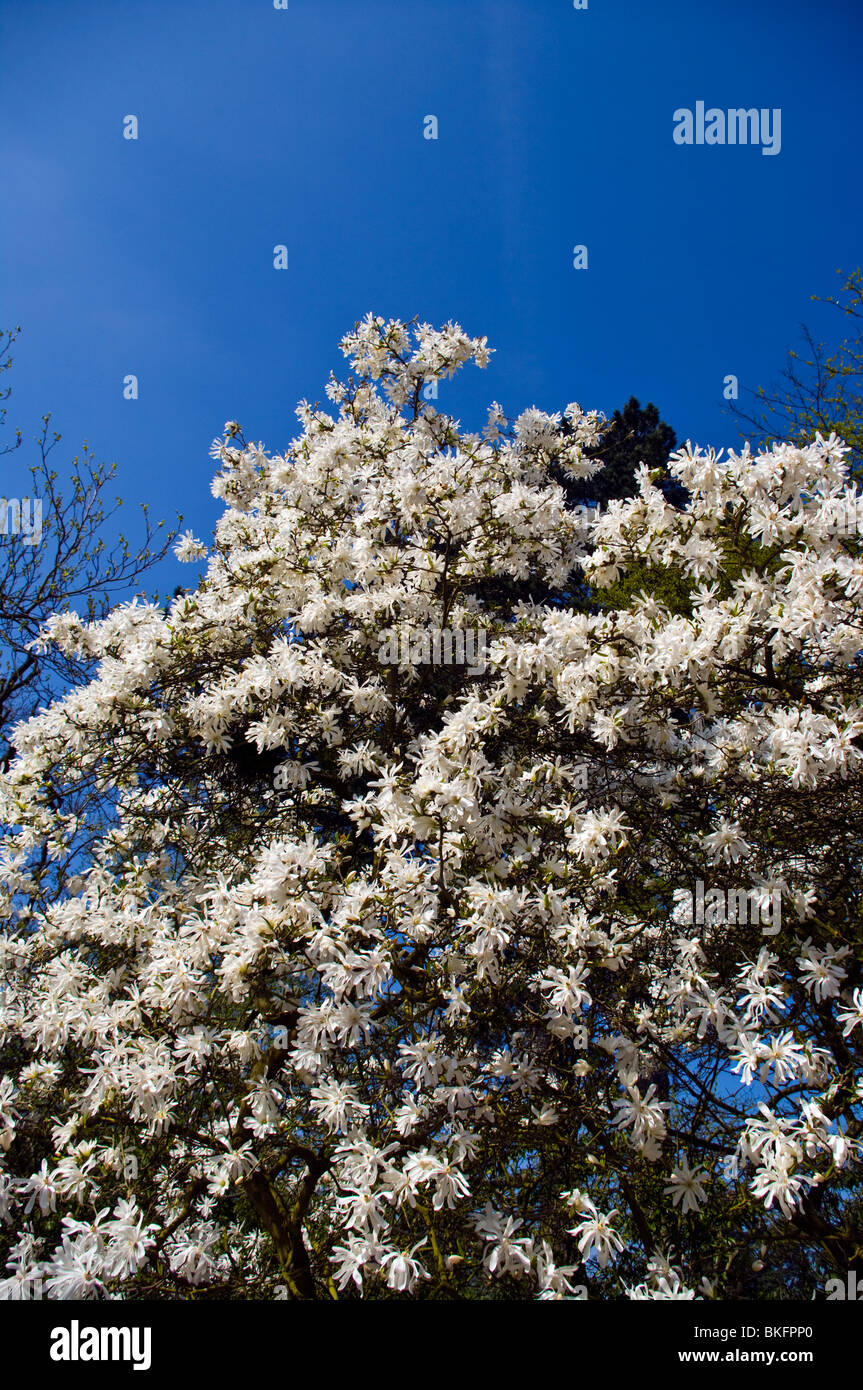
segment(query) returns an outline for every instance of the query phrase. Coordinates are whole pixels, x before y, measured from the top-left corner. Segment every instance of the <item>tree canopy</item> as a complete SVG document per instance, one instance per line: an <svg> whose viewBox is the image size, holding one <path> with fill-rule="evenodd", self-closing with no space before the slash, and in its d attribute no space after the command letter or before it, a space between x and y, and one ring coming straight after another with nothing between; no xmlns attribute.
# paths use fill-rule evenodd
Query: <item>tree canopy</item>
<svg viewBox="0 0 863 1390"><path fill-rule="evenodd" d="M71 612L49 619L44 635L69 657L99 663L95 675L15 730L16 758L0 782L4 835L0 897L0 1213L9 1297L38 1277L51 1297L218 1297L506 1299L811 1297L829 1275L859 1261L863 1003L859 872L863 744L860 541L836 525L836 505L860 509L837 435L726 456L687 445L664 462L688 502L675 506L641 465L635 495L595 513L571 503L557 477L598 486L601 419L572 403L558 416L527 408L511 423L496 402L481 433L468 433L422 398L423 383L489 360L486 339L369 316L341 342L351 372L326 388L332 409L299 404L300 434L274 455L229 421L213 449L224 507L200 582L165 608L137 600L91 622ZM414 658L414 638L473 629L483 633L485 669ZM577 572L605 603L588 610L507 596L510 579L568 594ZM677 576L674 602L626 583L634 571ZM405 637L397 665L382 638L394 629ZM195 560L206 548L189 534L179 552Z"/></svg>

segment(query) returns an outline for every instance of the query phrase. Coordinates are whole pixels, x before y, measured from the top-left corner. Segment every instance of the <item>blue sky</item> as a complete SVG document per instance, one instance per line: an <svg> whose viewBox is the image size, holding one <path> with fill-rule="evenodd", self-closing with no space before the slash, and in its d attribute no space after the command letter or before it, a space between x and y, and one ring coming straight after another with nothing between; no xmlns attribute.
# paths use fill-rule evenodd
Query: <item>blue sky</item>
<svg viewBox="0 0 863 1390"><path fill-rule="evenodd" d="M610 413L632 394L655 403L682 440L737 445L737 426L723 411L723 378L733 372L743 386L775 381L804 320L822 336L843 330L837 313L809 301L839 288L835 270L860 264L860 19L846 0L689 1L595 0L578 12L568 0L296 0L283 12L267 0L0 0L0 150L4 211L0 233L0 324L24 329L15 350L9 420L31 436L48 409L65 439L59 469L86 438L98 457L115 461L131 535L138 502L208 538L220 508L210 494L210 442L230 417L276 452L298 433L297 399L323 400L328 370L345 366L337 341L366 311L439 323L452 318L497 349L487 372L470 368L440 393L439 404L475 428L493 398L512 416L531 404L554 411L572 401ZM678 146L672 138L674 110L706 106L781 109L781 151L772 157L756 146ZM21 449L0 484L7 496L24 490ZM163 592L192 575L168 562L153 580ZM123 378L138 376L139 399L123 400ZM288 245L288 270L272 268L276 244ZM588 270L573 269L575 244L588 247ZM138 141L123 139L123 118L139 120ZM438 117L438 140L422 138L428 114Z"/></svg>

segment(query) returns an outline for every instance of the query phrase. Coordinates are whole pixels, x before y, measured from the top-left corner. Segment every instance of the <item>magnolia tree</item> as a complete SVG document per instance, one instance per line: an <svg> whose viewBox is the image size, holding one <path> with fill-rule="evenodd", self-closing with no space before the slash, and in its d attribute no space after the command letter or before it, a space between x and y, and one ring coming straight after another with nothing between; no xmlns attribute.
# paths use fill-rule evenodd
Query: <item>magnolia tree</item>
<svg viewBox="0 0 863 1390"><path fill-rule="evenodd" d="M200 585L164 610L136 601L89 625L70 613L52 618L43 637L70 656L100 662L96 677L15 730L16 760L3 778L0 1196L6 1296L145 1298L810 1298L858 1260L861 1240L861 698L863 497L849 487L839 439L726 457L686 446L668 464L689 501L676 510L641 468L638 496L602 511L567 506L552 468L575 480L593 476L603 420L571 403L560 418L530 408L511 423L496 404L481 435L467 433L424 398L424 383L489 359L485 338L369 317L342 341L352 374L327 386L332 412L300 404L301 434L278 456L226 425L214 490L226 503ZM495 586L532 575L563 599L555 605L495 602ZM578 609L566 602L576 577L592 598ZM181 555L201 559L205 548L187 534Z"/></svg>

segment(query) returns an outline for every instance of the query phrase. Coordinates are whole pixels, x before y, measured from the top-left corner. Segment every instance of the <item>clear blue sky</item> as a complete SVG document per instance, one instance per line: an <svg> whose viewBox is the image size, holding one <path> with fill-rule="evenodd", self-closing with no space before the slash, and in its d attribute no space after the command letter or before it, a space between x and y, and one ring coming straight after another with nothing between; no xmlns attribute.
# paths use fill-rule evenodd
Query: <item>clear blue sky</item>
<svg viewBox="0 0 863 1390"><path fill-rule="evenodd" d="M452 317L497 349L489 369L442 388L439 403L474 428L493 398L511 415L532 404L552 411L572 400L609 413L631 394L654 401L682 440L736 445L736 425L722 412L722 378L734 372L743 386L775 381L803 320L820 329L843 327L808 298L837 288L835 270L860 264L861 17L847 0L591 0L585 12L565 0L290 0L287 12L261 0L0 0L1 325L21 324L8 420L31 436L43 411L52 410L68 458L85 437L99 457L114 460L127 510L146 500L158 517L181 512L204 540L220 510L210 495L210 443L228 418L239 419L247 435L278 451L299 431L293 408L300 397L323 400L327 372L344 366L336 341L366 311L439 323ZM701 100L714 107L782 108L782 146L774 157L753 146L677 146L672 114ZM167 565L155 579L161 590L191 578L190 567ZM18 486L23 449L0 482L7 496ZM572 269L573 245L588 246L589 269ZM139 377L138 401L121 396L126 373ZM273 269L273 246L288 245L289 269ZM139 140L123 139L123 117L139 119ZM439 118L438 141L422 138L426 115Z"/></svg>

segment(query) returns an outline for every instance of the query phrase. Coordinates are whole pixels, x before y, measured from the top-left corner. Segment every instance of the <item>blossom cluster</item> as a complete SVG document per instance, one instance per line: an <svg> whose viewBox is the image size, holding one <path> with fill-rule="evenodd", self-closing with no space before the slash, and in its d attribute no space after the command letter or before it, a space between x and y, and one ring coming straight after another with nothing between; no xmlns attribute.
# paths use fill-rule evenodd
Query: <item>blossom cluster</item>
<svg viewBox="0 0 863 1390"><path fill-rule="evenodd" d="M838 1222L861 1161L860 887L836 866L860 860L855 818L863 772L861 547L829 523L837 500L854 495L838 438L725 456L686 445L668 463L690 501L675 508L642 466L636 496L603 510L568 506L555 472L587 480L598 471L603 419L571 403L560 416L530 409L511 422L494 403L483 431L469 433L423 398L423 384L490 357L485 339L368 316L342 343L352 374L326 388L332 411L300 403L300 433L280 455L247 441L233 420L213 447L224 510L210 548L187 534L180 553L207 566L197 586L165 607L138 599L96 624L57 614L41 639L99 662L97 675L15 730L16 761L0 780L0 1054L0 1242L8 1262L0 1296L15 1298L37 1276L53 1297L143 1296L225 1285L238 1297L475 1296L653 1298L723 1297L780 1225L820 1245L814 1192ZM699 878L782 903L781 931L767 943L752 922L681 922L674 894ZM442 665L381 661L381 631L476 630L484 633L484 670ZM498 600L494 582L532 578L558 601ZM683 578L683 600L662 589L670 571Z"/></svg>

